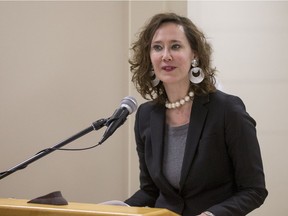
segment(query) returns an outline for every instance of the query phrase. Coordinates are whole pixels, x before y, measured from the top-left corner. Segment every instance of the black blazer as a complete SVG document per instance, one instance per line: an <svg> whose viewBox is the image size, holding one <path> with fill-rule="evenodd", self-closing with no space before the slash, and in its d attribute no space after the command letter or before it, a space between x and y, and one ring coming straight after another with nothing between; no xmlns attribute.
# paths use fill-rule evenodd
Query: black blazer
<svg viewBox="0 0 288 216"><path fill-rule="evenodd" d="M137 111L135 123L135 134L140 166L140 190L124 202L134 206L146 206L162 208L166 208L179 214L187 216L197 215L206 210L210 211L217 216L236 216L245 215L262 204L268 193L265 187L265 183L261 156L255 128L256 123L245 110L243 102L237 97L218 91L205 96L195 96L192 108L181 175L179 191L172 187L162 173L162 167L165 121L165 107L149 102L142 104Z"/></svg>

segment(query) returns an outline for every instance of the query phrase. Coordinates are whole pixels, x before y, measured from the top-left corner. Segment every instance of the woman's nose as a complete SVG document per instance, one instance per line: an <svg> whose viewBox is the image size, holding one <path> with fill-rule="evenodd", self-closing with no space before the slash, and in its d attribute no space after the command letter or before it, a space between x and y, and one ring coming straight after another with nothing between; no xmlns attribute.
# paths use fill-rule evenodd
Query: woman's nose
<svg viewBox="0 0 288 216"><path fill-rule="evenodd" d="M172 57L170 51L167 49L165 49L163 53L162 60L165 61L171 61L172 59Z"/></svg>

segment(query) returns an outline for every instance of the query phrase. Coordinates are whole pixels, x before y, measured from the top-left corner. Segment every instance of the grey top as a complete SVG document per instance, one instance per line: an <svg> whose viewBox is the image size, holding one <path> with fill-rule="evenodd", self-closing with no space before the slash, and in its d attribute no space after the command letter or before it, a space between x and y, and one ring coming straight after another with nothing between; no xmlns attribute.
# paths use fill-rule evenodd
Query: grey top
<svg viewBox="0 0 288 216"><path fill-rule="evenodd" d="M179 189L179 185L181 174L182 166L184 155L185 150L187 133L189 124L186 124L181 126L175 127L171 127L168 125L166 125L165 132L164 154L163 157L163 174L166 178L168 181L174 188Z"/></svg>

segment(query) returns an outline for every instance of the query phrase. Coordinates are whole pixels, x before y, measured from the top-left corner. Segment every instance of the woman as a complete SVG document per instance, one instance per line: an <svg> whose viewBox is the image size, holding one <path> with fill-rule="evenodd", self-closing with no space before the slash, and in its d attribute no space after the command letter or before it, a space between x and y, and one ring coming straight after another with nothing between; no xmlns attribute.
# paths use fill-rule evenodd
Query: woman
<svg viewBox="0 0 288 216"><path fill-rule="evenodd" d="M245 215L261 205L268 194L266 190L261 156L255 128L256 123L245 110L244 104L238 97L226 94L215 89L215 69L211 67L211 48L204 36L190 20L172 13L155 14L139 35L139 39L133 45L134 56L130 61L133 76L132 80L140 94L146 99L152 99L152 101L142 104L137 111L135 125L135 134L140 166L140 189L131 197L125 201L128 205L165 208L185 216L197 215L236 216Z"/></svg>

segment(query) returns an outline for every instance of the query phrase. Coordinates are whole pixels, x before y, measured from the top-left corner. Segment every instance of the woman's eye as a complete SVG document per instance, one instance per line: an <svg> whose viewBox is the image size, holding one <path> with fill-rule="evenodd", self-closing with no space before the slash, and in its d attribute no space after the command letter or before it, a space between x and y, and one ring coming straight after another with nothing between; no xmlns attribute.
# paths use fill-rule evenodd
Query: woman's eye
<svg viewBox="0 0 288 216"><path fill-rule="evenodd" d="M157 51L161 51L162 49L163 48L159 45L155 45L151 48L153 48L153 50Z"/></svg>
<svg viewBox="0 0 288 216"><path fill-rule="evenodd" d="M181 46L178 44L174 44L173 46L172 44L172 49L175 50L179 49Z"/></svg>

